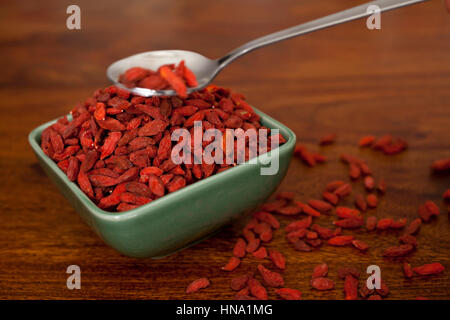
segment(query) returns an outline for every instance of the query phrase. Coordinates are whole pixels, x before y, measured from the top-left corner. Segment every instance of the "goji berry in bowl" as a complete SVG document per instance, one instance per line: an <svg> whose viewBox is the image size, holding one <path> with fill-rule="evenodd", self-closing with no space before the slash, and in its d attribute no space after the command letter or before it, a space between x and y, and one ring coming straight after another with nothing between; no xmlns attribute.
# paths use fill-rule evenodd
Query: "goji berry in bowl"
<svg viewBox="0 0 450 320"><path fill-rule="evenodd" d="M260 111L255 109L263 126L272 129L277 129L287 141L276 149L254 158L258 161L244 163L191 184L183 188L134 209L122 212L109 212L100 208L73 182L67 176L50 157L45 154L40 145L42 132L58 120L53 120L38 127L29 134L29 142L43 169L56 184L78 213L95 232L109 245L125 255L132 257L149 258L158 258L168 255L191 245L210 235L226 224L252 210L265 201L275 190L286 174L293 152L296 141L295 134L287 127ZM262 175L260 170L278 161L278 169L275 174ZM262 156L265 160L261 161Z"/></svg>

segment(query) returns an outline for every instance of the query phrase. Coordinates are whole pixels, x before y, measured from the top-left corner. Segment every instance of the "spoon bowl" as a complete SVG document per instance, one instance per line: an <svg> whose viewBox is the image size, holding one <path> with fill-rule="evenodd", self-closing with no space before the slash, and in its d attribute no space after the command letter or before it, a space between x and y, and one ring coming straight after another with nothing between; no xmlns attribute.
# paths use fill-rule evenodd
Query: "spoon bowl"
<svg viewBox="0 0 450 320"><path fill-rule="evenodd" d="M187 93L191 93L205 87L213 80L220 70L218 61L207 58L200 54L195 52L182 50L161 50L159 51L152 51L136 54L117 61L110 65L107 70L107 76L115 85L127 90L137 95L146 97L153 96L169 96L176 95L175 90L156 90L138 87L132 88L128 88L119 82L119 76L132 67L141 67L152 70L157 70L161 65L170 64L177 64L182 60L184 60L189 69L193 71L197 79L198 87L187 87Z"/></svg>

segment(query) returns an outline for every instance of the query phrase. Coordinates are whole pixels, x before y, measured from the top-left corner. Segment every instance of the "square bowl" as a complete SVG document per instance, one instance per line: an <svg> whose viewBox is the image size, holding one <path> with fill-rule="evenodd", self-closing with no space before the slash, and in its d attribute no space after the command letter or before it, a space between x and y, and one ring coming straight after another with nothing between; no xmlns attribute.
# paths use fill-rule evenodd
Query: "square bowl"
<svg viewBox="0 0 450 320"><path fill-rule="evenodd" d="M57 121L55 120L45 123L29 133L29 142L43 169L53 181L83 219L107 244L123 254L131 257L148 258L159 258L173 253L199 241L233 220L251 211L268 198L275 190L286 174L297 138L292 130L255 108L255 110L261 117L261 124L272 129L278 129L287 142L274 151L258 156L256 164L244 163L222 172L201 180L135 209L116 213L103 210L90 200L76 184L70 181L56 163L43 152L40 146L41 134L44 129ZM277 173L272 175L261 175L261 168L267 167L259 161L262 156L272 162L277 156L279 165Z"/></svg>

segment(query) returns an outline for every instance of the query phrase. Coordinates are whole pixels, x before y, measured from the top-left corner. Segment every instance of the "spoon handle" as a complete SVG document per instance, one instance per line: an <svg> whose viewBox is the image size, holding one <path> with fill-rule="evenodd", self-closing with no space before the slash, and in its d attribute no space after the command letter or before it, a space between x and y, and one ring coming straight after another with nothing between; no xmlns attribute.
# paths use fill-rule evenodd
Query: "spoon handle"
<svg viewBox="0 0 450 320"><path fill-rule="evenodd" d="M361 5L333 14L302 24L286 29L258 38L247 43L237 48L221 58L217 60L221 69L239 57L249 52L264 46L311 32L346 22L372 15L373 11L368 11L369 6L374 5L378 6L382 12L421 2L428 0L377 0Z"/></svg>

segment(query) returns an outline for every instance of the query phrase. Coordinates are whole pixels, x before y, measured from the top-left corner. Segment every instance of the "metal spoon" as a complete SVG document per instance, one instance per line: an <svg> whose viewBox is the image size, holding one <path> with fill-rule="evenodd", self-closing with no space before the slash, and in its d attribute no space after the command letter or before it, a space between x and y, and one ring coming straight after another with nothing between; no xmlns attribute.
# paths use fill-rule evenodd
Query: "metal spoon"
<svg viewBox="0 0 450 320"><path fill-rule="evenodd" d="M258 38L243 45L237 48L221 58L214 60L207 58L196 52L180 50L169 50L151 51L133 55L115 62L108 67L107 72L107 76L115 85L130 91L135 94L146 97L153 96L167 96L176 95L175 90L155 90L137 87L133 88L127 88L118 82L119 76L129 68L138 66L154 70L164 64L178 63L183 59L186 64L195 74L198 82L198 86L194 88L188 88L188 93L202 89L210 83L217 75L220 71L233 61L238 58L249 52L267 45L342 23L372 15L373 11L368 11L368 7L372 5L378 6L381 12L390 10L417 3L428 0L377 0L361 5L333 14L277 32Z"/></svg>

